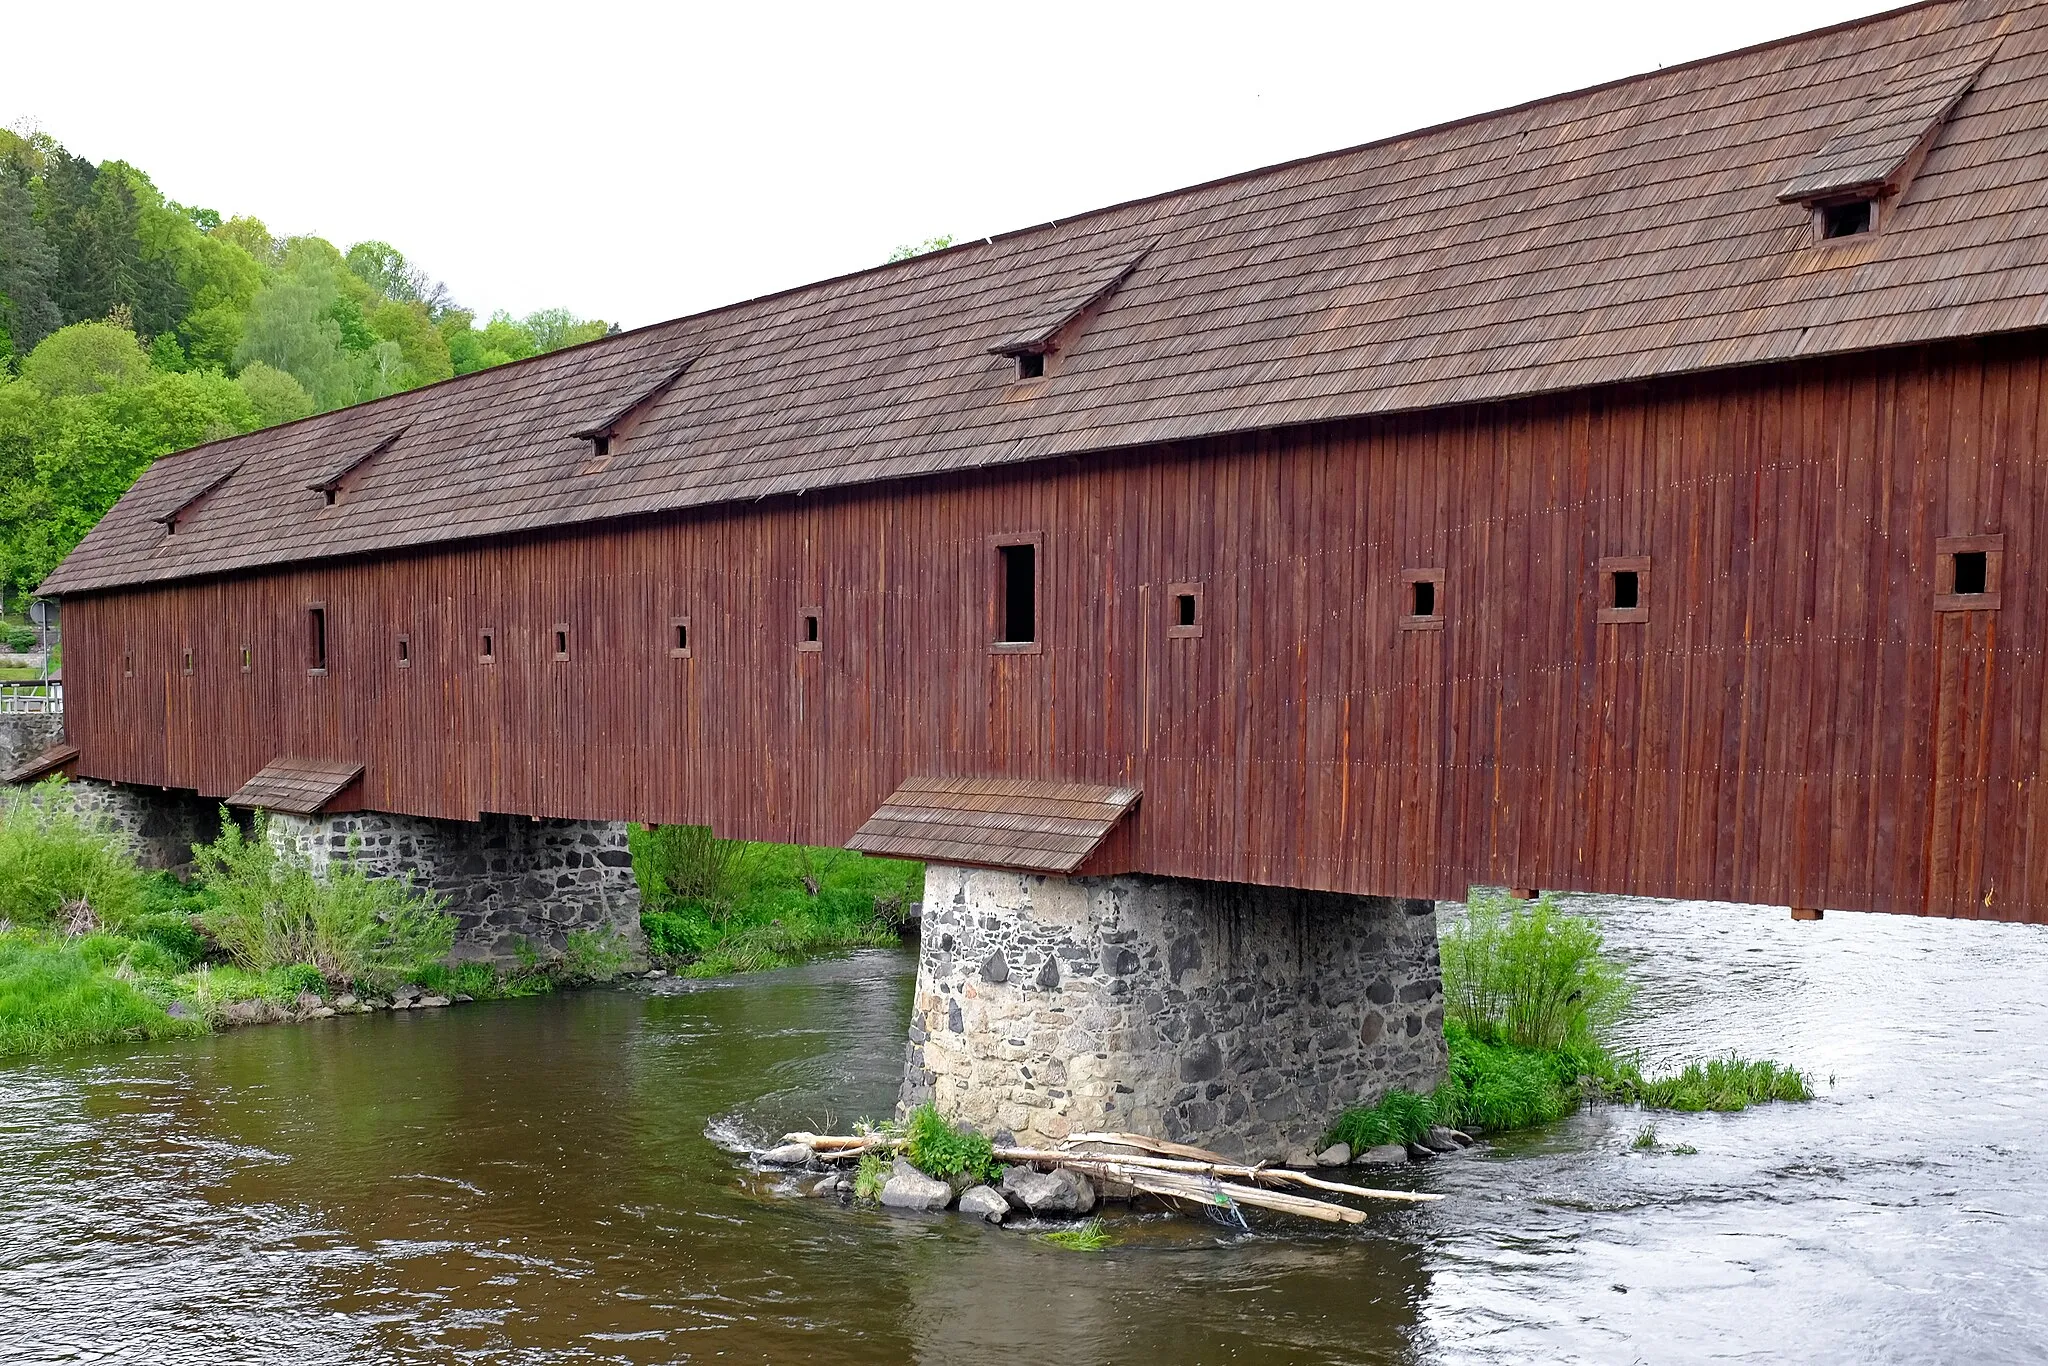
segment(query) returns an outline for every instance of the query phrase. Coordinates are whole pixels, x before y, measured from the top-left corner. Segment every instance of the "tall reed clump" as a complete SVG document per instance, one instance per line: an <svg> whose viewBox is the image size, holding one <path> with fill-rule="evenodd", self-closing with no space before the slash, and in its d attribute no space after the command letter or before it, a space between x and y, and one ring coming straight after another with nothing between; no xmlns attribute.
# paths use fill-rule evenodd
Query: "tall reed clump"
<svg viewBox="0 0 2048 1366"><path fill-rule="evenodd" d="M144 880L121 835L102 819L80 811L61 777L24 789L0 791L0 920L38 928L68 923L124 925L142 910Z"/></svg>
<svg viewBox="0 0 2048 1366"><path fill-rule="evenodd" d="M197 874L211 901L198 920L236 964L257 973L296 964L311 964L329 983L375 985L399 980L449 953L457 924L433 893L416 887L410 878L368 877L349 860L338 861L316 878L306 857L271 840L267 817L260 817L247 837L223 812L223 830L216 842L193 848Z"/></svg>
<svg viewBox="0 0 2048 1366"><path fill-rule="evenodd" d="M1356 1148L1414 1141L1434 1125L1498 1132L1552 1122L1570 1113L1588 1095L1656 1108L1734 1110L1765 1101L1810 1099L1804 1075L1777 1063L1729 1058L1693 1064L1671 1078L1647 1079L1634 1064L1613 1058L1604 1037L1626 1009L1632 992L1621 968L1605 955L1602 933L1595 921L1563 913L1549 897L1522 904L1496 892L1474 892L1465 920L1443 931L1438 941L1446 1006L1445 1035L1449 1059L1445 1081L1428 1097L1393 1090L1372 1106L1347 1109L1330 1134Z"/></svg>

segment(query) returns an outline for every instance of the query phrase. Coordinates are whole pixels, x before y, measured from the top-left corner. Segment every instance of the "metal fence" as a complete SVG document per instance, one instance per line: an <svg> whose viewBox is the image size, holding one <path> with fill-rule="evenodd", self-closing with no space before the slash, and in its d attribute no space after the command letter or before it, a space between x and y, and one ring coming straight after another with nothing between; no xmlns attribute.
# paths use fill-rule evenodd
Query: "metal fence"
<svg viewBox="0 0 2048 1366"><path fill-rule="evenodd" d="M61 714L63 710L63 686L60 680L47 682L30 682L0 683L0 715L25 714Z"/></svg>

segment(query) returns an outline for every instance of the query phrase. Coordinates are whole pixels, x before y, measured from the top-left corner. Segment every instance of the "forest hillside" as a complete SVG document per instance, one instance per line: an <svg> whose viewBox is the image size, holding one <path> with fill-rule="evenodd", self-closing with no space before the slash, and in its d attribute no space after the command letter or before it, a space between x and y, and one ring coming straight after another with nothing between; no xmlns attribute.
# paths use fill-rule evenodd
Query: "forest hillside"
<svg viewBox="0 0 2048 1366"><path fill-rule="evenodd" d="M427 384L605 335L608 325L554 308L518 320L499 312L483 324L395 247L375 240L339 247L317 236L273 236L261 220L168 201L144 172L117 160L92 163L73 155L46 133L0 131L0 590L10 599L33 588L152 461L173 450Z"/></svg>

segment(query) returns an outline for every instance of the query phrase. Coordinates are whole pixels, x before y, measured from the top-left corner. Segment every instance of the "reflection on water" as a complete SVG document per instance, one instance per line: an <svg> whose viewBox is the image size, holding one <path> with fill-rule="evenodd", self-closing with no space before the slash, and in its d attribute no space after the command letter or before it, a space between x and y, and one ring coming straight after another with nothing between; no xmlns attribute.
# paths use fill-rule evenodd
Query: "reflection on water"
<svg viewBox="0 0 2048 1366"><path fill-rule="evenodd" d="M1643 984L1628 1043L1657 1065L1726 1049L1779 1056L1816 1074L1823 1099L1732 1116L1655 1116L1662 1152L1629 1151L1644 1115L1604 1108L1413 1174L1452 1199L1334 1233L1265 1221L1251 1237L1196 1220L1123 1219L1118 1249L1091 1257L948 1217L898 1218L775 1194L702 1137L714 1119L767 1131L844 1126L892 1106L911 981L909 956L880 953L706 988L613 992L274 1028L0 1070L0 1360L146 1362L574 1361L1119 1362L1186 1361L2043 1360L2048 1306L2048 930L1845 915L1796 926L1775 909L1584 899Z"/></svg>

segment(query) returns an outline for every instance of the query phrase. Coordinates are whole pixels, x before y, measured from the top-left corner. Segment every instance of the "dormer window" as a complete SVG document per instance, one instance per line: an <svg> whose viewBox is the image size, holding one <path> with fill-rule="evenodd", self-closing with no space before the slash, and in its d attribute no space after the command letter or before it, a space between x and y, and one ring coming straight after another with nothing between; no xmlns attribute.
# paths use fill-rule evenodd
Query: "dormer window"
<svg viewBox="0 0 2048 1366"><path fill-rule="evenodd" d="M1043 377L1045 370L1045 357L1043 352L1032 351L1016 354L1018 380L1031 380Z"/></svg>
<svg viewBox="0 0 2048 1366"><path fill-rule="evenodd" d="M1823 241L1871 233L1876 227L1877 207L1875 199L1865 198L1818 206L1815 211L1818 235Z"/></svg>

